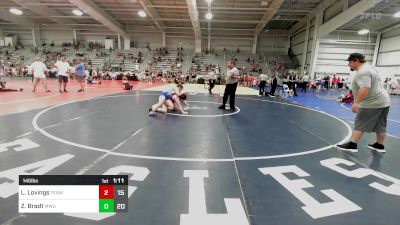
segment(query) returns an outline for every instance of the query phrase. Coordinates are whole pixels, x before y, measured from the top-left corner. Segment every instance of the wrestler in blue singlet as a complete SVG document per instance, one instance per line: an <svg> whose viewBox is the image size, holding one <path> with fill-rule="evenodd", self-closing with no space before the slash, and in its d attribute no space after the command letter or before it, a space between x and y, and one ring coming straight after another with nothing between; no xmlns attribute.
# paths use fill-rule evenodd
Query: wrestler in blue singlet
<svg viewBox="0 0 400 225"><path fill-rule="evenodd" d="M161 95L163 95L167 101L168 99L171 100L172 100L172 95L170 91L163 91Z"/></svg>

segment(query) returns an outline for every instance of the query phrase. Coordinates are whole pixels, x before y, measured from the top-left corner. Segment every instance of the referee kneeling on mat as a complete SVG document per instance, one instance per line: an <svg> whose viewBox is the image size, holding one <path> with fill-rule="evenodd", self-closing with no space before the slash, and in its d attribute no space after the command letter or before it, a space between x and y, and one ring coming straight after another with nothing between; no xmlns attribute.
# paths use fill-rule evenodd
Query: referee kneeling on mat
<svg viewBox="0 0 400 225"><path fill-rule="evenodd" d="M357 152L357 144L364 132L376 132L376 142L373 144L368 144L368 147L379 152L385 152L384 143L386 132L387 118L391 102L388 93L383 87L383 83L376 69L370 65L366 63L364 55L357 53L352 53L348 58L348 64L351 70L356 72L356 73L352 82L352 90L355 96L353 105L352 106L352 112L357 113L353 133L350 142L336 146L343 151Z"/></svg>
<svg viewBox="0 0 400 225"><path fill-rule="evenodd" d="M222 105L217 108L221 109L225 109L225 105L229 96L230 102L230 110L233 111L235 110L235 95L238 83L239 77L239 71L236 67L236 63L234 60L230 60L229 62L228 60L228 68L226 78L226 85L223 97L223 101Z"/></svg>

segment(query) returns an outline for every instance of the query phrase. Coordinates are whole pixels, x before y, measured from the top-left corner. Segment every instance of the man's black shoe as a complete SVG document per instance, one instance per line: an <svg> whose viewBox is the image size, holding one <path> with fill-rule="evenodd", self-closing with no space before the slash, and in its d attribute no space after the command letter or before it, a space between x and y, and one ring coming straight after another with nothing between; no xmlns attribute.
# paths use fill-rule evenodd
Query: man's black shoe
<svg viewBox="0 0 400 225"><path fill-rule="evenodd" d="M377 143L372 144L368 144L367 147L378 152L385 153L386 151L384 147L384 145L380 144L376 142Z"/></svg>
<svg viewBox="0 0 400 225"><path fill-rule="evenodd" d="M219 109L226 109L225 106L226 105L222 105L217 108Z"/></svg>
<svg viewBox="0 0 400 225"><path fill-rule="evenodd" d="M357 145L357 144L352 142L348 142L348 143L337 145L335 146L339 149L343 151L354 152L352 153L358 152Z"/></svg>

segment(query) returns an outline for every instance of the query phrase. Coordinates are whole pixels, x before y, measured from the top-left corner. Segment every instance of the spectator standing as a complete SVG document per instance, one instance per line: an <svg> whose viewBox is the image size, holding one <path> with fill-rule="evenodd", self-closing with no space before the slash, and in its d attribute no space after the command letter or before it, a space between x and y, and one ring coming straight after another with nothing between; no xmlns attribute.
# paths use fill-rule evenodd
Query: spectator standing
<svg viewBox="0 0 400 225"><path fill-rule="evenodd" d="M79 82L80 88L78 91L78 92L82 92L84 91L85 79L85 66L82 60L80 59L77 60L77 65L75 67L75 72L77 81Z"/></svg>
<svg viewBox="0 0 400 225"><path fill-rule="evenodd" d="M66 88L67 87L69 72L70 68L71 69L70 65L66 60L65 56L62 56L59 61L52 65L56 68L57 68L58 80L58 85L59 93L66 92L68 92ZM63 89L61 89L61 85L63 84Z"/></svg>
<svg viewBox="0 0 400 225"><path fill-rule="evenodd" d="M357 145L364 132L376 132L376 142L367 146L367 147L380 152L385 152L384 143L386 135L387 115L388 117L389 110L391 103L390 97L383 87L383 83L376 69L366 63L365 56L359 53L352 53L348 58L348 64L351 70L356 72L352 84L352 89L354 96L354 102L352 106L352 112L357 113L355 121L353 133L351 139L348 143L337 145L340 150L352 152L358 152Z"/></svg>
<svg viewBox="0 0 400 225"><path fill-rule="evenodd" d="M41 62L39 57L37 57L35 61L31 65L31 71L33 75L33 88L32 92L35 92L36 90L37 85L41 82L42 83L44 87L46 92L50 92L47 87L47 82L46 78L48 71L47 67L46 66L43 62Z"/></svg>
<svg viewBox="0 0 400 225"><path fill-rule="evenodd" d="M306 74L302 77L301 81L302 79L302 92L306 93L308 85L310 81L310 77Z"/></svg>

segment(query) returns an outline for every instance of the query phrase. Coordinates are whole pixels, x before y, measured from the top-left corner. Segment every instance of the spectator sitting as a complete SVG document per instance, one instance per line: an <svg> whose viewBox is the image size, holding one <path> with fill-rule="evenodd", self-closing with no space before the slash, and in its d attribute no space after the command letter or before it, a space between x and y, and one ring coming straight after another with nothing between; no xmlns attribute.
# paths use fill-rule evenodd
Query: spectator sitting
<svg viewBox="0 0 400 225"><path fill-rule="evenodd" d="M86 79L87 84L100 84L103 82L95 80L94 78L91 74L90 72Z"/></svg>
<svg viewBox="0 0 400 225"><path fill-rule="evenodd" d="M354 99L354 97L351 89L346 95L342 95L342 96L338 98L338 102L339 101L343 103L353 103Z"/></svg>
<svg viewBox="0 0 400 225"><path fill-rule="evenodd" d="M127 78L127 76L123 76L122 79L123 86L123 90L132 90L133 86L133 85L130 84Z"/></svg>
<svg viewBox="0 0 400 225"><path fill-rule="evenodd" d="M317 87L317 82L315 81L311 81L309 84L309 89L316 89Z"/></svg>

